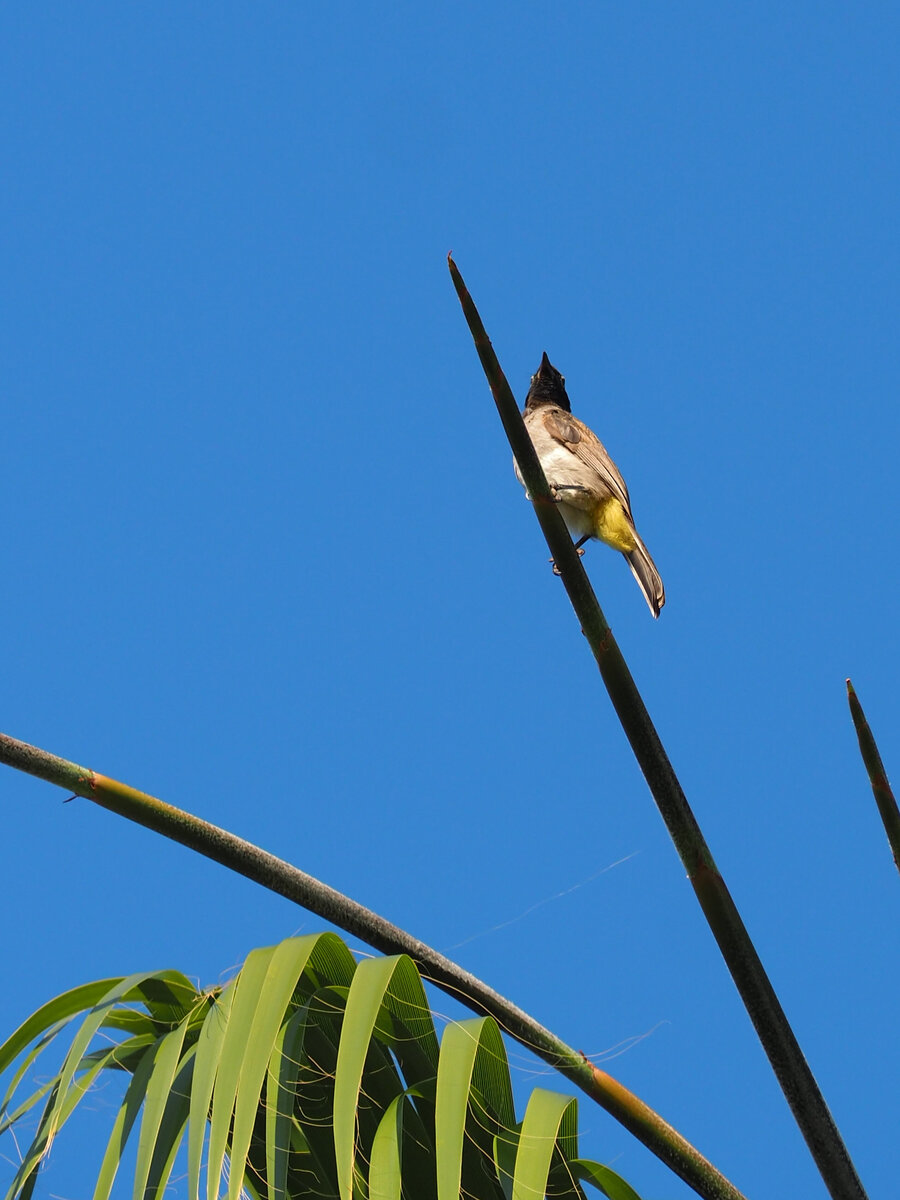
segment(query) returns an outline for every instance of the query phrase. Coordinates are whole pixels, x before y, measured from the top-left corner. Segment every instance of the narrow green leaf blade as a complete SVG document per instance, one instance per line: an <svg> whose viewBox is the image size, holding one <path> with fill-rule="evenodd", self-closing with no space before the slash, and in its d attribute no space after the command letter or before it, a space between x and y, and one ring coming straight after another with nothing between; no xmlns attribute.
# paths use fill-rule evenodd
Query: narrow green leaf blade
<svg viewBox="0 0 900 1200"><path fill-rule="evenodd" d="M182 1052L187 1025L186 1017L179 1026L161 1039L160 1045L146 1090L135 1171L134 1200L143 1200L152 1160L155 1152L160 1128L176 1075L180 1069Z"/></svg>
<svg viewBox="0 0 900 1200"><path fill-rule="evenodd" d="M91 1008L122 982L122 977L97 981L79 986L56 997L42 1006L23 1023L0 1047L0 1073L4 1072L16 1056L36 1037L55 1025L61 1025L83 1010Z"/></svg>
<svg viewBox="0 0 900 1200"><path fill-rule="evenodd" d="M0 1108L0 1133L4 1132L11 1125L21 1117L39 1099L47 1092L49 1085L45 1085L35 1093L13 1113L7 1117L7 1111L15 1096L22 1080L30 1071L35 1061L65 1026L66 1022L60 1022L49 1029L36 1043L23 1058L12 1077Z"/></svg>
<svg viewBox="0 0 900 1200"><path fill-rule="evenodd" d="M288 1082L296 1073L296 1057L291 1058L285 1047L286 1039L290 1044L294 1041L297 1022L303 1019L303 1014L298 1012L280 1029L269 1061L266 1082L266 1166L269 1200L286 1200L286 1185L289 1165L294 1091Z"/></svg>
<svg viewBox="0 0 900 1200"><path fill-rule="evenodd" d="M641 1200L641 1198L627 1182L607 1167L592 1160L582 1159L574 1159L570 1164L577 1177L592 1184L611 1200Z"/></svg>
<svg viewBox="0 0 900 1200"><path fill-rule="evenodd" d="M277 945L270 957L256 1000L242 1062L240 1084L236 1094L233 1130L229 1155L231 1172L228 1195L230 1200L238 1200L240 1193L248 1153L261 1099L268 1064L293 994L321 935L309 935L301 938L289 939ZM239 1009L247 992L247 981L242 978L237 1001Z"/></svg>
<svg viewBox="0 0 900 1200"><path fill-rule="evenodd" d="M572 1140L571 1124L572 1110L577 1110L577 1102L571 1097L541 1089L535 1089L529 1100L522 1125L516 1159L512 1194L513 1200L532 1200L546 1194L554 1148L560 1140L570 1144Z"/></svg>
<svg viewBox="0 0 900 1200"><path fill-rule="evenodd" d="M219 1053L218 1067L212 1101L208 1150L207 1185L207 1200L215 1200L228 1148L236 1095L238 1089L252 1023L260 993L273 952L273 947L262 947L251 952L233 982L234 997L229 1019ZM243 1164L230 1163L231 1178L243 1179Z"/></svg>
<svg viewBox="0 0 900 1200"><path fill-rule="evenodd" d="M481 1017L448 1024L444 1030L441 1042L437 1078L435 1117L436 1176L438 1200L458 1200L460 1191L465 1133L472 1079L481 1036L490 1018Z"/></svg>
<svg viewBox="0 0 900 1200"><path fill-rule="evenodd" d="M353 1200L356 1147L356 1116L364 1068L372 1036L394 974L402 961L410 962L404 955L364 960L358 965L348 993L337 1058L334 1093L334 1143L340 1200Z"/></svg>
<svg viewBox="0 0 900 1200"><path fill-rule="evenodd" d="M103 1056L92 1055L90 1064L85 1070L79 1062L72 1067L72 1077L64 1090L61 1082L62 1072L51 1082L48 1098L36 1133L22 1160L8 1195L25 1195L26 1190L33 1187L31 1177L37 1170L41 1161L48 1152L53 1140L84 1096L88 1094L95 1079L115 1055L117 1047L112 1047Z"/></svg>
<svg viewBox="0 0 900 1200"><path fill-rule="evenodd" d="M207 1012L198 1041L189 1112L188 1153L188 1195L191 1200L199 1200L200 1179L202 1155L210 1108L221 1052L229 1022L230 1014L235 991L232 981L219 996Z"/></svg>
<svg viewBox="0 0 900 1200"><path fill-rule="evenodd" d="M369 1200L401 1200L401 1149L403 1130L404 1109L407 1103L405 1095L401 1094L392 1101L381 1119L372 1144L369 1172Z"/></svg>
<svg viewBox="0 0 900 1200"><path fill-rule="evenodd" d="M61 1124L84 1094L84 1089L77 1087L73 1088L73 1082L83 1056L87 1051L91 1041L112 1007L120 1001L134 998L144 984L158 973L144 972L119 980L102 996L84 1018L74 1037L59 1074L59 1092L55 1106L49 1117L46 1133L48 1140L52 1140Z"/></svg>
<svg viewBox="0 0 900 1200"><path fill-rule="evenodd" d="M132 1129L139 1115L153 1070L160 1043L155 1041L142 1057L132 1077L115 1119L100 1168L92 1200L108 1200L118 1171L124 1150Z"/></svg>
<svg viewBox="0 0 900 1200"><path fill-rule="evenodd" d="M489 1139L484 1149L490 1153L494 1145L493 1134L516 1126L511 1082L505 1048L494 1018L481 1017L450 1024L445 1028L440 1049L435 1117L435 1139L438 1200L456 1200L461 1186L464 1150L467 1143L467 1123L470 1111L474 1114L475 1128Z"/></svg>
<svg viewBox="0 0 900 1200"><path fill-rule="evenodd" d="M187 1125L193 1073L196 1057L196 1044L187 1050L181 1060L178 1073L173 1083L156 1139L156 1144L144 1195L144 1200L164 1200L173 1165Z"/></svg>

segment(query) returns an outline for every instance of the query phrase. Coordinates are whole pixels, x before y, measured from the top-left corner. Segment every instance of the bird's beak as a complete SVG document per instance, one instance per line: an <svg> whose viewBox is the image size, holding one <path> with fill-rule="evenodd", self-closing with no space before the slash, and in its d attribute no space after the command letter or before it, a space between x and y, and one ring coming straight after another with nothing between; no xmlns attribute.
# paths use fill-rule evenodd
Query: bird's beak
<svg viewBox="0 0 900 1200"><path fill-rule="evenodd" d="M551 364L546 351L544 351L540 365L536 374L536 377L540 377L549 373L552 368L552 364Z"/></svg>

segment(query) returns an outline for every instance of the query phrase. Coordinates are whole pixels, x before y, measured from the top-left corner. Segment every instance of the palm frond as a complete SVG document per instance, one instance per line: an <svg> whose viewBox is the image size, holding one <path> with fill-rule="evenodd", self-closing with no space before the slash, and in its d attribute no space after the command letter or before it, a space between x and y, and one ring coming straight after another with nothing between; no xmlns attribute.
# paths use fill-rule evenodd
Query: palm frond
<svg viewBox="0 0 900 1200"><path fill-rule="evenodd" d="M43 1006L0 1049L0 1063L13 1074L0 1114L9 1129L42 1104L36 1132L24 1152L5 1200L29 1200L42 1163L80 1101L105 1071L131 1076L98 1168L94 1200L109 1200L128 1140L137 1132L133 1195L138 1200L162 1197L185 1135L189 1200L239 1199L242 1193L265 1200L285 1200L313 1194L326 1200L456 1200L461 1193L478 1200L516 1200L538 1196L583 1197L582 1182L589 1182L613 1200L637 1200L635 1192L606 1167L578 1158L577 1101L539 1088L530 1097L522 1123L516 1123L509 1066L499 1029L491 1016L446 1025L440 1042L419 972L406 955L357 961L333 932L292 939L252 952L241 971L223 988L203 993L177 972L148 973L85 985ZM61 1066L34 1093L20 1096L43 1055L60 1044Z"/></svg>

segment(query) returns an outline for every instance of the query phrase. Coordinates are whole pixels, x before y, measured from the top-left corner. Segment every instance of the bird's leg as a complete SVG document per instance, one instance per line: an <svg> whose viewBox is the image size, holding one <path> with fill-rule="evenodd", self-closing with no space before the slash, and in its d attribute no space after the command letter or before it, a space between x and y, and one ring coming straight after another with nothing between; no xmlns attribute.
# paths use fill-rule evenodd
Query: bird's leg
<svg viewBox="0 0 900 1200"><path fill-rule="evenodd" d="M584 553L584 549L582 548L585 542L589 540L591 536L590 534L585 534L574 546L574 547L579 557L583 557ZM551 564L555 575L559 576L561 573L554 559L548 560Z"/></svg>

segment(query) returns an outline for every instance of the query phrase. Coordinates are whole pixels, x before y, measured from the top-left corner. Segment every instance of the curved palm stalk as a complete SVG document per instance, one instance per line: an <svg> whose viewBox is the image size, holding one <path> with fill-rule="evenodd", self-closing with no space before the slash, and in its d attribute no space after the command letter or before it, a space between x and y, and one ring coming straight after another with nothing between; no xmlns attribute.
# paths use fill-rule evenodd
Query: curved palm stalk
<svg viewBox="0 0 900 1200"><path fill-rule="evenodd" d="M865 1193L837 1128L727 888L719 872L621 652L606 621L553 496L515 400L475 306L452 257L447 256L450 273L505 430L544 535L620 721L693 886L701 906L790 1107L833 1200L865 1200Z"/></svg>
<svg viewBox="0 0 900 1200"><path fill-rule="evenodd" d="M880 815L886 832L896 866L900 871L900 811L887 778L883 763L875 741L852 683L848 678L846 683L851 714L857 734L861 753Z"/></svg>
<svg viewBox="0 0 900 1200"><path fill-rule="evenodd" d="M640 1200L631 1187L607 1167L578 1157L576 1100L538 1089L531 1095L522 1124L516 1124L508 1064L497 1024L489 1017L446 1027L440 1046L419 974L407 956L356 962L337 935L324 932L253 951L240 973L224 987L201 993L175 972L103 981L46 1005L0 1048L0 1071L5 1069L37 1039L38 1054L25 1054L29 1065L82 1013L62 1066L47 1084L20 1104L20 1118L44 1101L36 1137L26 1151L5 1200L29 1197L50 1143L101 1072L115 1070L130 1076L101 1165L93 1200L108 1200L129 1136L139 1123L133 1194L138 1200L157 1200L167 1189L176 1153L188 1132L188 1196L215 1199L224 1183L229 1199L246 1192L264 1200L290 1200L312 1194L328 1200L351 1200L362 1193L372 1200L399 1200L402 1192L422 1200L457 1200L461 1189L474 1200L543 1196L583 1198L578 1180L590 1182L611 1200ZM103 1049L90 1049L98 1034L103 1037ZM200 1169L205 1144L208 1166Z"/></svg>
<svg viewBox="0 0 900 1200"><path fill-rule="evenodd" d="M597 1102L706 1200L744 1200L740 1192L702 1154L639 1098L485 983L424 943L354 901L289 864L226 831L122 783L0 733L0 761L42 778L187 846L290 899L385 953L406 954L414 961L422 976L472 1009L493 1016L504 1031L531 1050ZM201 1040L196 1070L205 1078L207 1060ZM199 1164L199 1146L193 1151Z"/></svg>

